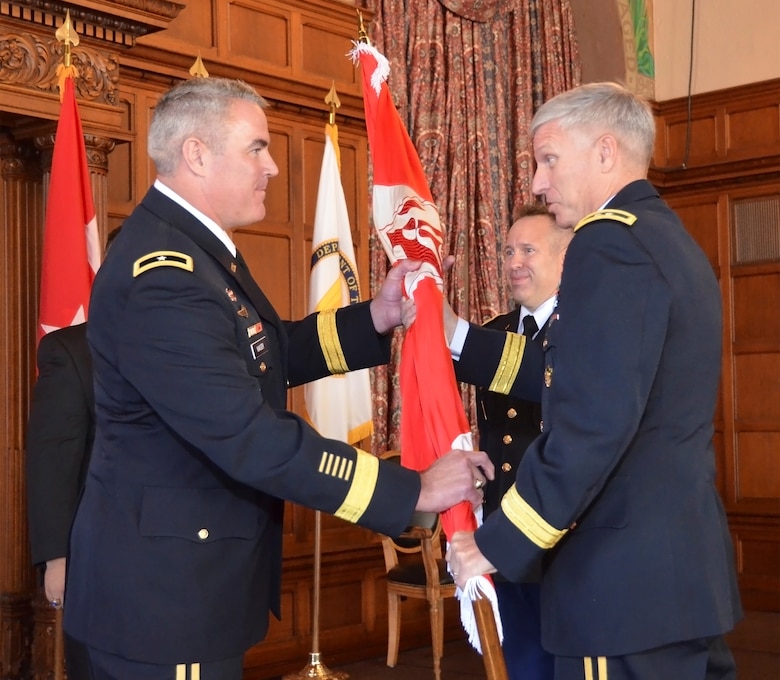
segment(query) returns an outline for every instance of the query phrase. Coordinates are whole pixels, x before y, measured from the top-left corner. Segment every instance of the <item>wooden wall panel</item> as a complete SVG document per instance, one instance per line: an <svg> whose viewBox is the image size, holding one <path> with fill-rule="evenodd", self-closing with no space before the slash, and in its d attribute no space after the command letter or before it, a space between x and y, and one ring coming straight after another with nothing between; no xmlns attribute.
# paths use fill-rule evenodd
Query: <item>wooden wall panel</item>
<svg viewBox="0 0 780 680"><path fill-rule="evenodd" d="M724 113L725 154L733 158L749 158L759 155L764 155L768 149L780 149L780 107L775 103L757 107L746 101L741 107L728 108Z"/></svg>
<svg viewBox="0 0 780 680"><path fill-rule="evenodd" d="M755 274L741 276L736 271L733 284L734 307L733 312L734 344L741 346L752 346L772 344L776 345L780 344L780 279L780 273L769 271L763 272L759 269Z"/></svg>
<svg viewBox="0 0 780 680"><path fill-rule="evenodd" d="M780 449L780 434L776 432L756 432L742 431L737 433L737 458L736 465L742 473L738 478L737 493L738 500L777 499L780 495L780 458L777 454Z"/></svg>
<svg viewBox="0 0 780 680"><path fill-rule="evenodd" d="M687 170L719 164L768 159L780 155L780 105L777 94L780 90L780 79L695 96L691 110L690 154L686 166ZM687 135L688 102L685 97L656 105L659 112L655 165L662 169L677 168L684 158ZM688 172L688 176L674 176L674 182L690 181L701 177L698 173ZM751 173L757 167L764 167L765 163L751 164Z"/></svg>
<svg viewBox="0 0 780 680"><path fill-rule="evenodd" d="M681 198L671 201L672 206L688 230L706 254L714 271L719 278L720 274L719 231L722 222L720 200L717 193L707 193L707 194Z"/></svg>
<svg viewBox="0 0 780 680"><path fill-rule="evenodd" d="M227 48L232 57L240 63L243 58L259 63L264 67L273 67L284 70L290 69L291 63L291 22L289 12L278 12L260 8L257 3L239 2L230 2L227 6L227 21L224 26L227 40Z"/></svg>
<svg viewBox="0 0 780 680"><path fill-rule="evenodd" d="M344 25L336 27L331 23L326 23L318 18L303 16L300 25L300 40L294 42L300 51L301 68L306 72L324 79L335 79L343 83L350 83L357 89L359 85L358 72L350 60L345 57L346 53L351 47L351 41L356 39L354 29L346 30Z"/></svg>

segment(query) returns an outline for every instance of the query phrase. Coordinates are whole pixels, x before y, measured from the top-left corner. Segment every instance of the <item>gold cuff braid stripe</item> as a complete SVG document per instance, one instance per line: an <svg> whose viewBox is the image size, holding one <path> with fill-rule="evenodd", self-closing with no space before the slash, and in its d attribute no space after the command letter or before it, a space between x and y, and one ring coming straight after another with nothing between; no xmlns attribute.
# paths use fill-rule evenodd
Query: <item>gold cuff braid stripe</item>
<svg viewBox="0 0 780 680"><path fill-rule="evenodd" d="M379 461L377 457L360 449L355 449L357 454L354 476L348 492L341 506L335 511L334 515L351 523L357 522L363 515L373 497L377 482L379 471Z"/></svg>
<svg viewBox="0 0 780 680"><path fill-rule="evenodd" d="M490 385L489 390L495 392L503 394L508 394L517 376L521 364L525 349L526 337L509 331L506 335L505 343L497 370Z"/></svg>
<svg viewBox="0 0 780 680"><path fill-rule="evenodd" d="M552 547L567 533L568 529L558 530L543 519L518 493L517 489L514 485L504 496L501 502L501 508L507 518L515 526L531 541L536 545L544 549L548 549Z"/></svg>
<svg viewBox="0 0 780 680"><path fill-rule="evenodd" d="M331 374L343 374L350 370L347 364L339 339L336 321L336 310L327 310L319 313L317 319L317 328L320 345L328 368Z"/></svg>

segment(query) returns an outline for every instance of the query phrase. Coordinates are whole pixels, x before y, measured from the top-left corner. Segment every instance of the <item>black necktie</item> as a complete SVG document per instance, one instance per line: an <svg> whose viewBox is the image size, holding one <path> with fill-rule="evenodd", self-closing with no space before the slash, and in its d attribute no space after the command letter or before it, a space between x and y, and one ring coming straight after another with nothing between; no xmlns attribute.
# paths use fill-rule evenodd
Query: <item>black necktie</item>
<svg viewBox="0 0 780 680"><path fill-rule="evenodd" d="M539 331L538 326L535 319L533 315L529 314L522 319L523 329L522 334L528 338L532 338Z"/></svg>

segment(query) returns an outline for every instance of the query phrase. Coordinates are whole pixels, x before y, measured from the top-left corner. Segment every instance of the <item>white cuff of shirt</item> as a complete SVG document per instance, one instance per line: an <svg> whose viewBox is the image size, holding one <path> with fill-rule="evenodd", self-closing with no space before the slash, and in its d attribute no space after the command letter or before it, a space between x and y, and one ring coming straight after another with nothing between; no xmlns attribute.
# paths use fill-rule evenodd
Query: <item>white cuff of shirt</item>
<svg viewBox="0 0 780 680"><path fill-rule="evenodd" d="M470 326L468 322L462 318L458 318L456 328L452 340L449 345L449 347L453 360L458 361L460 358L465 342Z"/></svg>

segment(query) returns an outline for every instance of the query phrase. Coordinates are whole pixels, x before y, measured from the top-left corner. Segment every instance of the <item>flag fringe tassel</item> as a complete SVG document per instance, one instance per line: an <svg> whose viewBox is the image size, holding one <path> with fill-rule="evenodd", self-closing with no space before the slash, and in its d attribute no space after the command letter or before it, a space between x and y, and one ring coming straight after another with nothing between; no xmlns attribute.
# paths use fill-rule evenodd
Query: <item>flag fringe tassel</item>
<svg viewBox="0 0 780 680"><path fill-rule="evenodd" d="M480 638L472 601L485 597L490 601L493 611L499 641L503 643L503 631L496 593L492 580L483 576L478 576L468 580L463 591L457 587L456 596L460 603L461 622L469 642L478 653L483 654Z"/></svg>
<svg viewBox="0 0 780 680"><path fill-rule="evenodd" d="M366 53L371 55L376 61L377 67L371 75L371 86L379 98L382 83L386 82L390 72L390 65L388 59L375 48L371 45L364 43L353 41L354 48L347 55L352 59L353 63L358 64L360 53Z"/></svg>

